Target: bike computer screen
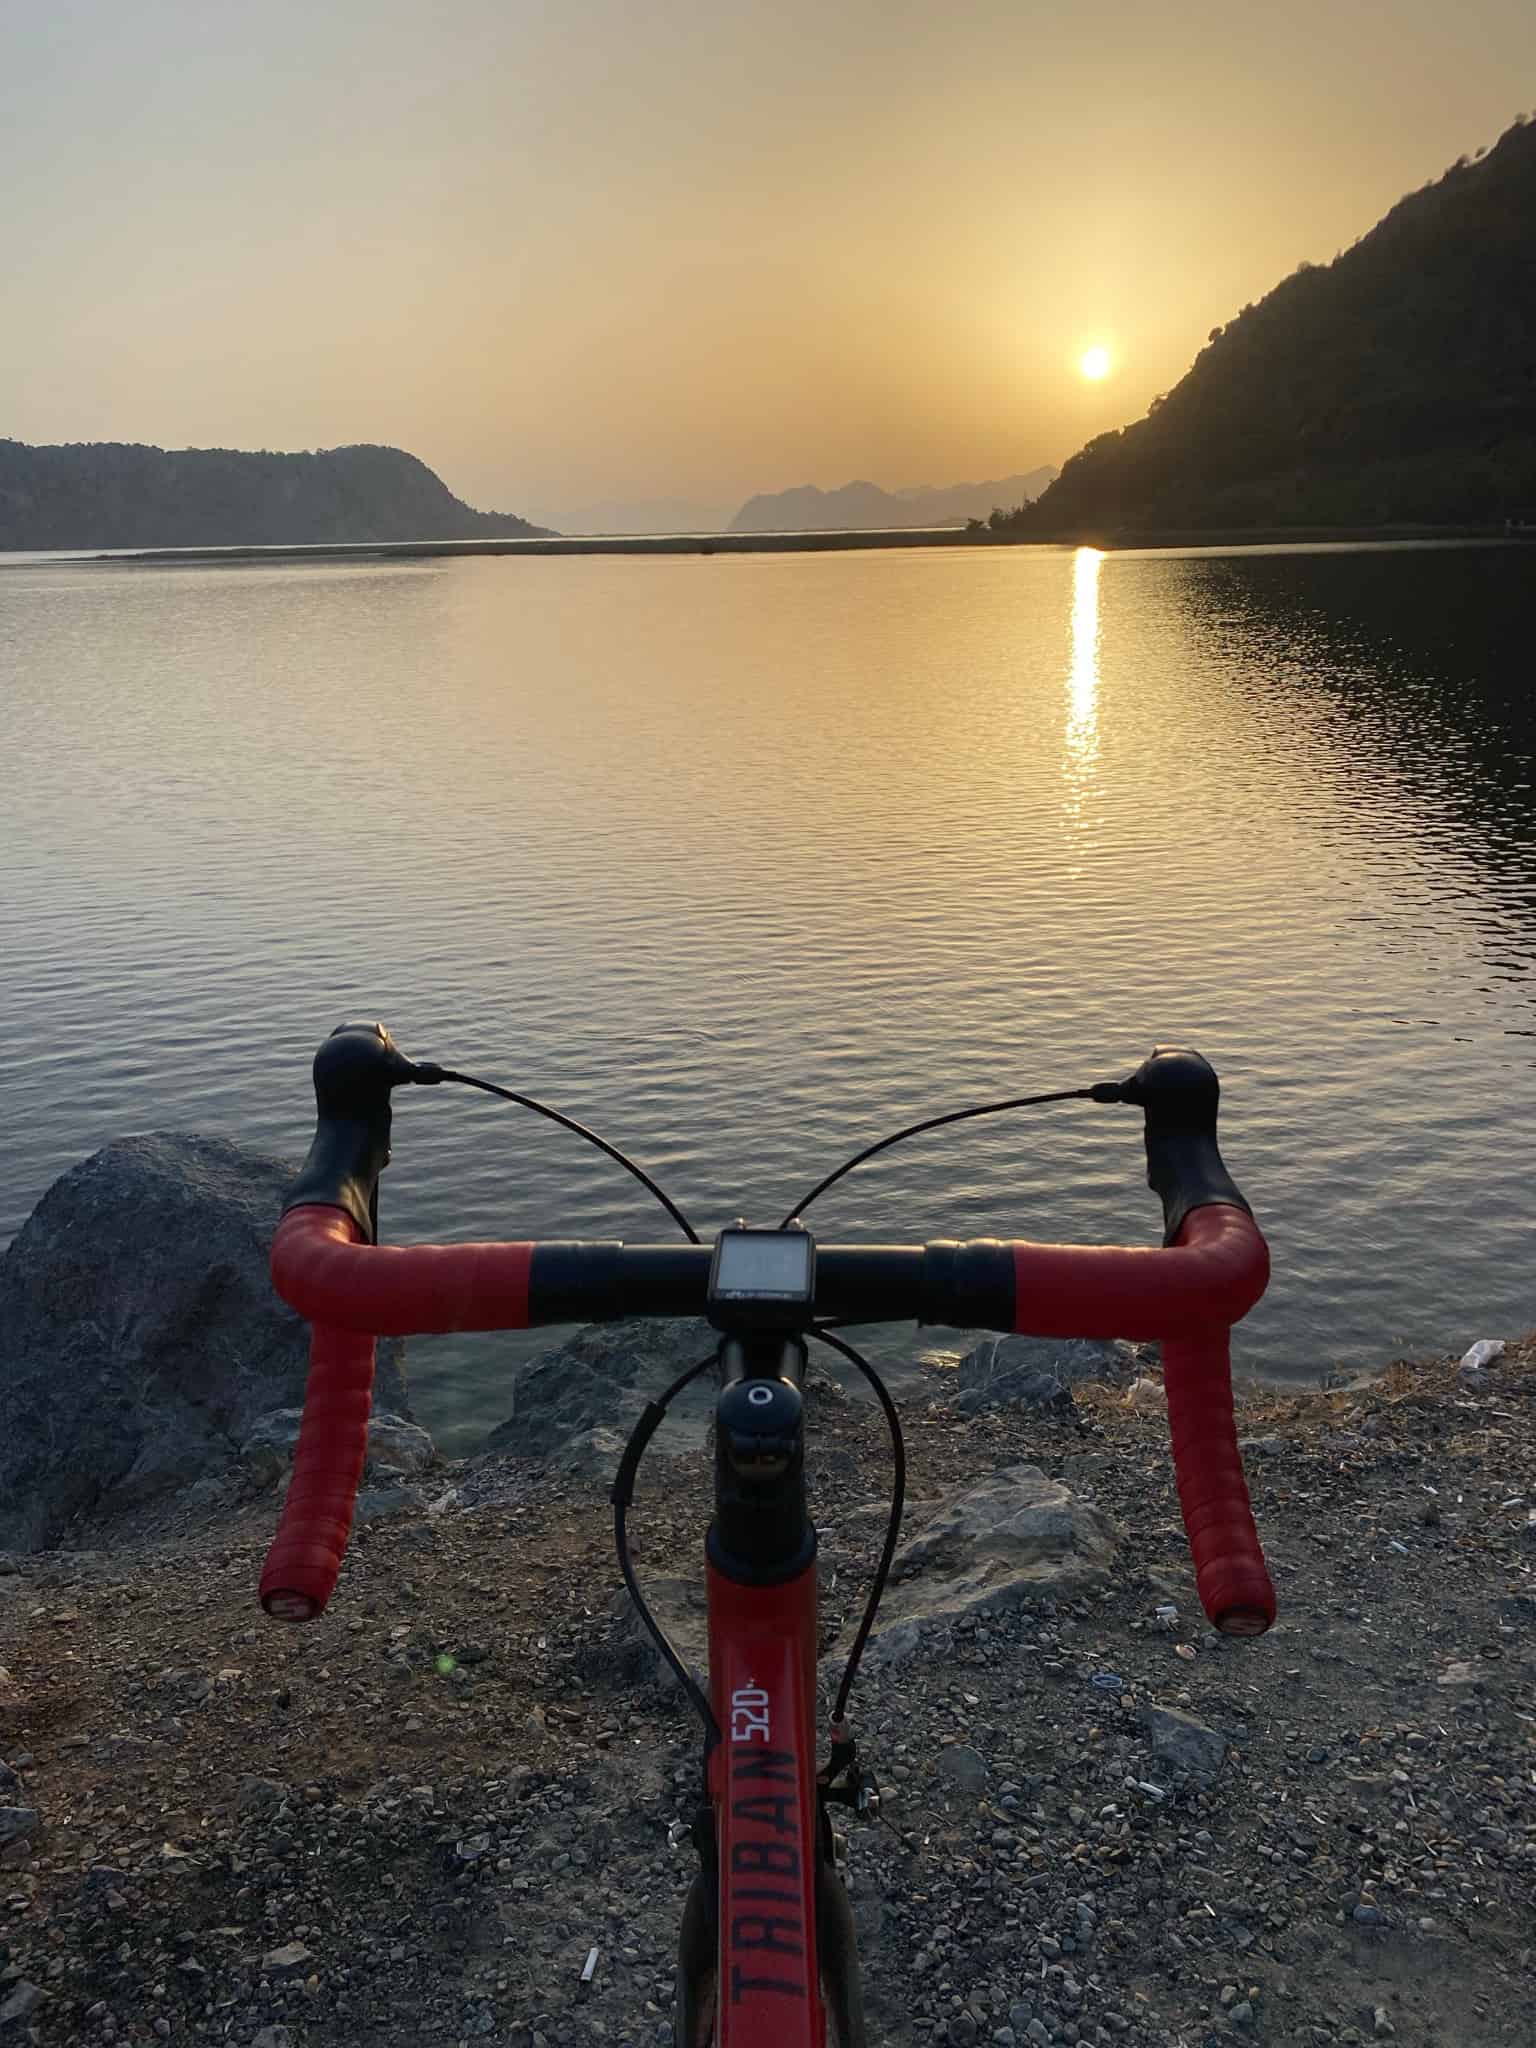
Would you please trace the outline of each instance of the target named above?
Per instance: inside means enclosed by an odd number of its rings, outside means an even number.
[[[755,1230],[737,1226],[723,1230],[717,1236],[710,1273],[709,1300],[712,1321],[723,1311],[739,1320],[798,1323],[808,1319],[814,1296],[814,1240],[806,1231]]]

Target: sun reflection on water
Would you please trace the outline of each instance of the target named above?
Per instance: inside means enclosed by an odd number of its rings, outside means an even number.
[[[1064,772],[1067,788],[1066,810],[1071,823],[1081,822],[1084,801],[1091,789],[1100,743],[1098,701],[1099,671],[1099,574],[1103,556],[1099,550],[1083,546],[1074,556],[1067,717],[1065,731]]]

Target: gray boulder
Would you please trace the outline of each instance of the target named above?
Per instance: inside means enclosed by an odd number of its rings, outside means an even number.
[[[1141,1354],[1136,1346],[1118,1341],[1046,1339],[1023,1336],[987,1336],[959,1361],[949,1399],[961,1414],[974,1414],[990,1408],[1018,1405],[1043,1406],[1070,1398],[1071,1387],[1084,1381],[1123,1386],[1135,1377]]]
[[[873,1663],[902,1662],[916,1652],[925,1637],[936,1641],[964,1617],[995,1613],[1032,1601],[1074,1597],[1104,1585],[1121,1531],[1108,1517],[1033,1466],[1010,1467],[947,1501],[896,1554],[893,1571],[899,1582],[881,1605],[882,1625],[870,1642]]]
[[[686,1318],[636,1318],[588,1326],[567,1342],[540,1355],[522,1370],[515,1385],[514,1414],[490,1433],[483,1447],[543,1461],[557,1460],[572,1470],[596,1469],[616,1462],[628,1432],[648,1401],[689,1366],[711,1354],[717,1339],[704,1321]]]
[[[0,1440],[0,1548],[21,1552],[45,1548],[81,1517],[131,1509],[230,1467],[259,1417],[302,1402],[307,1371],[308,1327],[275,1297],[267,1271],[270,1243],[292,1168],[219,1139],[153,1133],[116,1141],[64,1175],[46,1194],[0,1261],[0,1383],[5,1389],[6,1429]],[[376,1396],[380,1406],[407,1416],[401,1344],[381,1341]]]

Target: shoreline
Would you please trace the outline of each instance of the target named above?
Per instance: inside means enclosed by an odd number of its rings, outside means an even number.
[[[160,566],[302,561],[412,561],[463,556],[664,556],[836,552],[915,548],[1095,548],[1110,554],[1169,549],[1220,549],[1342,546],[1413,547],[1428,545],[1536,545],[1536,530],[1447,524],[1418,526],[1119,529],[1112,532],[1070,532],[1048,535],[1002,535],[958,529],[884,529],[745,534],[588,535],[448,541],[295,543],[110,550],[95,549],[15,551],[28,559],[9,562],[0,556],[0,569],[109,563]]]

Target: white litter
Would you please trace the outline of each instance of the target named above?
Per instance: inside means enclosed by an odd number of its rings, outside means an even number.
[[[1464,1354],[1459,1362],[1458,1371],[1465,1375],[1481,1370],[1503,1354],[1506,1348],[1504,1340],[1483,1339],[1473,1343]]]

